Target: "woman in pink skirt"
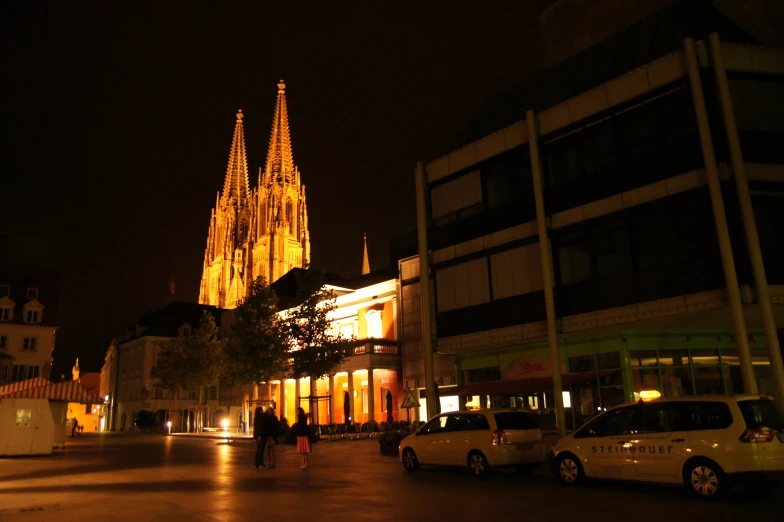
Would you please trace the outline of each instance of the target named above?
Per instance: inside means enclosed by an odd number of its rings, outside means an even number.
[[[301,407],[297,409],[297,421],[294,429],[297,437],[297,450],[302,456],[302,462],[301,469],[304,469],[308,467],[308,455],[311,451],[311,447],[309,437],[309,429],[307,423],[307,418],[304,411]]]

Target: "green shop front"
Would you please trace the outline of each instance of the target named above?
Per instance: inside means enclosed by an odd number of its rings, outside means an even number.
[[[567,430],[571,431],[604,409],[648,396],[675,396],[699,394],[743,394],[738,352],[731,330],[672,331],[634,331],[630,330],[583,337],[566,337],[561,340],[561,369]],[[553,370],[546,341],[459,354],[457,358],[459,386],[440,389],[441,395],[457,395],[468,408],[491,407],[507,407],[528,408],[539,412],[542,428],[549,429],[555,425],[552,376]],[[774,395],[773,384],[765,341],[761,332],[751,332],[749,341],[760,394]]]

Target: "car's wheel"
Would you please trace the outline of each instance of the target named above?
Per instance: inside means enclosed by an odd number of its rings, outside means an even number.
[[[468,465],[470,470],[472,474],[476,476],[480,476],[484,475],[488,472],[490,468],[487,460],[483,453],[479,451],[475,450],[468,455]]]
[[[573,485],[581,483],[585,477],[583,469],[578,458],[571,454],[561,454],[556,460],[553,468],[556,476],[561,483],[568,485]]]
[[[410,472],[416,471],[420,468],[420,464],[415,453],[413,449],[409,448],[404,448],[402,455],[402,462],[405,469]]]
[[[705,459],[698,459],[688,463],[684,471],[684,480],[687,487],[698,496],[705,499],[718,498],[723,493],[725,488],[726,478],[720,467],[712,461]]]

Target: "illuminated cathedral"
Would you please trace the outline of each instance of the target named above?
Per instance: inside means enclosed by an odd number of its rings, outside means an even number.
[[[200,290],[199,303],[234,309],[246,295],[250,285],[259,275],[272,283],[293,268],[308,266],[310,261],[310,247],[305,187],[301,182],[300,172],[294,163],[290,137],[284,81],[278,82],[278,93],[265,168],[259,170],[257,186],[250,189],[245,143],[242,111],[238,111],[223,191],[218,194],[211,215]]]

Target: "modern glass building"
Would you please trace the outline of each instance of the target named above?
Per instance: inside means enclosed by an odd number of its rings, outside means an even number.
[[[435,374],[442,405],[455,403],[451,396],[475,405],[527,405],[548,413],[553,407],[553,366],[548,328],[554,322],[560,359],[568,428],[603,408],[658,392],[664,395],[749,392],[751,369],[758,392],[775,395],[781,379],[780,359],[770,357],[784,325],[784,193],[784,49],[763,46],[707,2],[682,1],[543,72],[532,81],[491,98],[447,154],[424,165],[426,229],[430,263]],[[400,261],[404,386],[423,389],[426,384],[421,334],[419,258]],[[554,315],[548,320],[545,287],[553,289]],[[767,274],[763,289],[754,268],[755,255]],[[751,212],[744,213],[743,191],[750,195]],[[537,198],[534,176],[542,179],[542,198]],[[544,237],[537,221],[538,209],[545,215]],[[752,229],[759,238],[756,249],[747,236]],[[549,279],[542,251],[551,261]],[[734,111],[734,123],[727,115],[727,104]],[[746,332],[740,344],[736,332]]]

